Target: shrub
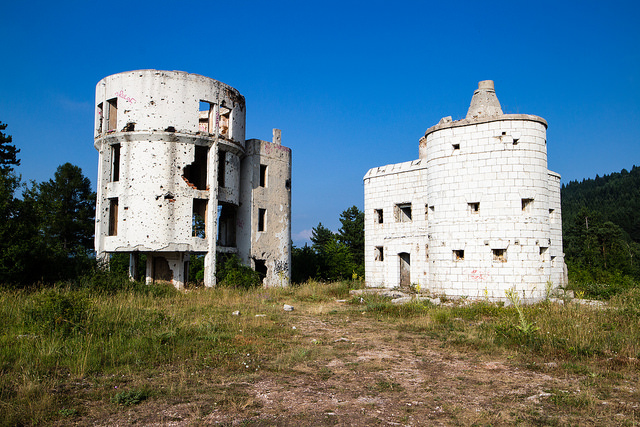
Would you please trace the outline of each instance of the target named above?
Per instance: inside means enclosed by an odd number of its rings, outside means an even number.
[[[39,330],[46,333],[52,333],[56,332],[66,335],[85,329],[90,305],[89,301],[84,294],[78,291],[63,291],[55,288],[45,290],[40,293],[34,295],[32,302],[25,310],[27,322],[34,326]]]
[[[260,274],[249,267],[243,265],[236,254],[226,257],[221,257],[217,266],[217,271],[216,275],[218,284],[222,286],[226,286],[243,289],[247,289],[261,285],[262,281],[262,278]]]

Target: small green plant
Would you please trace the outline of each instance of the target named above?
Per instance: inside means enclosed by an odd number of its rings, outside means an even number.
[[[120,404],[126,406],[130,406],[138,404],[146,399],[150,396],[150,392],[146,389],[133,389],[129,390],[121,391],[111,398],[112,403]]]
[[[525,317],[521,306],[521,302],[520,297],[514,287],[513,287],[506,290],[505,293],[508,299],[513,305],[517,311],[519,318],[519,325],[515,327],[524,334],[529,335],[535,333],[539,328],[535,326],[535,322],[528,322]]]
[[[260,285],[262,280],[260,273],[253,270],[253,269],[242,264],[238,256],[233,254],[223,259],[222,258],[218,264],[216,273],[218,284],[235,288],[246,289],[252,288]]]
[[[65,291],[53,288],[34,295],[31,305],[26,308],[25,313],[28,322],[41,332],[50,333],[60,333],[66,336],[74,332],[81,331],[85,328],[90,305],[88,300],[82,293],[75,291]]]
[[[545,288],[545,300],[547,300],[547,301],[551,298],[554,288],[554,284],[550,279],[546,281]]]

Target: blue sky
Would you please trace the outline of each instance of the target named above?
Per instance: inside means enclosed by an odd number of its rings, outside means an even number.
[[[401,1],[269,1],[153,1],[90,1],[28,2],[4,0],[1,4],[2,25],[0,29],[3,64],[0,68],[0,118],[21,151],[22,165],[17,169],[24,180],[49,180],[59,165],[68,162],[79,165],[95,185],[98,155],[93,146],[94,85],[106,75],[137,69],[179,70],[205,75],[236,87],[247,101],[247,137],[270,140],[272,127],[282,128],[282,142],[293,150],[293,208],[292,229],[295,245],[300,245],[319,222],[337,232],[340,212],[353,205],[363,208],[363,176],[369,168],[418,158],[418,139],[443,116],[464,117],[478,80],[493,79],[504,113],[536,114],[548,120],[548,168],[561,174],[564,183],[614,172],[640,164],[640,2],[632,1],[443,2]]]

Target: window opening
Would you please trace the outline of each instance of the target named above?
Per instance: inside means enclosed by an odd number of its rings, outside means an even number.
[[[478,214],[479,212],[479,202],[474,202],[472,203],[468,203],[468,209],[471,214]]]
[[[260,208],[258,210],[258,232],[264,232],[266,229],[266,209]]]
[[[131,132],[135,131],[135,122],[128,122],[123,129],[123,132]]]
[[[500,262],[506,262],[506,249],[492,249],[493,257],[493,261]]]
[[[225,247],[236,247],[236,222],[237,210],[235,206],[227,203],[220,203],[218,209],[218,245]]]
[[[120,159],[121,143],[111,145],[111,182],[115,182],[119,181]]]
[[[453,257],[454,261],[460,261],[464,260],[464,250],[453,250]]]
[[[97,116],[98,125],[97,132],[98,134],[102,133],[103,125],[103,118],[104,120],[103,113],[103,103],[99,103],[97,107],[97,111],[98,117]]]
[[[118,198],[109,198],[109,219],[108,232],[108,236],[117,236],[118,212]]]
[[[226,164],[226,152],[222,150],[219,150],[218,155],[218,183],[219,187],[225,187]]]
[[[204,239],[206,236],[206,223],[208,203],[208,199],[193,199],[192,220],[192,236]]]
[[[230,114],[231,110],[221,105],[219,108],[220,123],[219,121],[219,129],[220,135],[229,138],[230,118]]]
[[[214,126],[212,120],[214,115],[212,113],[214,104],[206,101],[200,100],[199,105],[198,122],[199,120],[199,131],[207,133],[213,133]]]
[[[435,207],[436,206],[433,205],[429,206],[429,210],[431,213],[432,215],[435,211]]]
[[[429,245],[427,245],[429,244],[425,245],[425,259],[428,260],[429,260]]]
[[[208,163],[209,147],[205,146],[196,145],[194,152],[194,161],[190,164],[184,167],[182,176],[185,181],[191,188],[199,190],[207,190],[207,169]]]
[[[412,220],[411,203],[407,203],[403,204],[396,204],[395,209],[395,216],[396,222],[411,222]]]
[[[285,188],[288,190],[292,189],[291,188],[291,180],[289,179],[288,178],[285,182]]]
[[[531,211],[534,199],[527,198],[523,198],[521,201],[522,205],[522,211],[525,212],[529,212]]]
[[[452,144],[453,150],[455,151],[460,149],[460,145],[459,143],[457,144]]]
[[[546,257],[546,254],[548,250],[548,247],[540,247],[539,250],[540,256],[542,261],[544,262]]]
[[[111,98],[113,99],[107,100],[108,104],[108,131],[115,131],[117,128],[117,98]]]
[[[374,260],[377,261],[384,261],[384,251],[383,246],[376,246],[374,250]]]
[[[267,165],[260,164],[260,187],[267,187]]]
[[[383,216],[383,209],[374,209],[374,223],[378,224],[382,224],[384,219]]]

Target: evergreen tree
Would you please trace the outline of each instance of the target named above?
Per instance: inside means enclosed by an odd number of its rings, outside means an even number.
[[[12,137],[1,132],[7,128],[7,124],[3,124],[0,120],[0,170],[13,170],[12,166],[20,166],[20,161],[17,157],[17,154],[21,151],[12,144]]]
[[[339,241],[345,245],[351,254],[352,260],[357,266],[361,266],[362,274],[364,271],[364,212],[360,211],[355,205],[342,212],[340,219],[342,226],[339,232]]]

